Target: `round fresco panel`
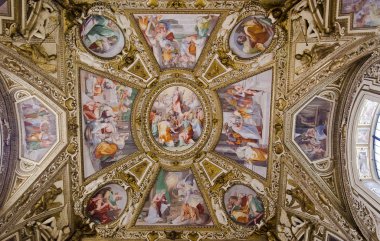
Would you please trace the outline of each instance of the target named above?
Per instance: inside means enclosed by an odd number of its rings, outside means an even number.
[[[224,196],[224,204],[228,215],[232,220],[241,225],[250,226],[258,224],[262,220],[264,216],[264,206],[262,201],[256,193],[250,188],[244,185],[235,185],[228,189]]]
[[[125,190],[120,185],[116,184],[108,184],[100,189],[94,193],[88,201],[86,209],[86,212],[91,221],[97,224],[107,224],[117,219],[126,207],[127,201],[127,194]]]
[[[254,57],[260,54],[266,50],[269,46],[272,41],[274,34],[274,28],[272,24],[270,19],[266,18],[263,16],[250,16],[245,18],[236,25],[233,30],[230,36],[229,41],[229,45],[233,53],[241,58],[246,59]]]
[[[81,27],[81,37],[84,44],[87,49],[96,55],[100,57],[107,58],[111,58],[115,56],[121,52],[124,47],[124,36],[121,30],[114,21],[106,17],[98,15],[94,15],[87,18]]]
[[[193,146],[200,137],[202,133],[203,128],[204,114],[202,106],[197,95],[191,90],[182,86],[172,86],[162,91],[156,98],[153,104],[150,115],[150,119],[151,133],[159,145],[165,149],[171,151],[183,151]]]

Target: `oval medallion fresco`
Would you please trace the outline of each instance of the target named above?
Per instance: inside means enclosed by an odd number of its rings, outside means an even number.
[[[196,141],[200,138],[203,128],[204,114],[202,106],[196,94],[191,90],[182,86],[174,86],[166,89],[157,96],[153,104],[150,115],[151,133],[159,145],[165,149],[171,151],[180,151],[185,150],[194,145]]]
[[[250,188],[244,185],[235,185],[228,189],[224,196],[224,204],[228,215],[232,220],[241,225],[251,226],[259,223],[263,219],[264,215],[264,206],[262,201],[256,193]]]
[[[117,219],[126,207],[128,197],[126,192],[123,187],[117,184],[109,184],[99,189],[99,190],[94,193],[88,201],[86,209],[86,212],[91,221],[97,224],[107,224]]]
[[[81,37],[84,44],[87,49],[96,55],[100,57],[107,58],[111,58],[115,56],[121,52],[124,47],[125,42],[123,34],[121,30],[114,21],[106,17],[98,15],[94,15],[87,18],[81,27]]]
[[[233,53],[241,58],[245,59],[254,57],[260,54],[266,50],[269,46],[272,41],[274,34],[274,28],[272,24],[270,19],[266,18],[263,16],[250,16],[245,18],[236,25],[231,34],[229,40],[229,45]]]

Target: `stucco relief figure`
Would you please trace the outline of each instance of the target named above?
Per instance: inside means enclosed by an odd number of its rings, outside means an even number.
[[[64,209],[62,211],[58,219],[54,216],[47,219],[42,222],[36,222],[36,225],[39,229],[44,231],[48,233],[51,239],[57,241],[62,241],[67,239],[71,231],[69,226],[67,212],[67,204]]]
[[[119,221],[117,226],[114,228],[117,229],[128,224],[129,221],[130,223],[133,214],[136,208],[137,205],[138,207],[138,203],[135,204],[130,206],[128,210],[128,212],[124,212],[124,214],[118,219],[121,221]]]
[[[313,15],[310,10],[308,6],[306,1],[300,4],[296,7],[295,8],[295,12],[293,16],[292,15],[292,20],[300,21],[299,22],[300,24],[302,29],[302,33],[308,38],[317,38],[319,42],[320,38],[320,35],[319,30],[314,19]]]
[[[235,12],[227,16],[223,23],[221,28],[218,33],[218,37],[224,37],[230,29],[232,29],[235,24],[236,24],[239,14],[240,13]]]
[[[158,175],[157,180],[149,196],[137,221],[137,225],[185,225],[200,226],[211,225],[212,221],[209,212],[191,171],[171,172],[161,170]]]
[[[259,181],[257,179],[253,178],[249,175],[245,173],[242,173],[244,177],[245,181],[249,183],[255,192],[256,192],[263,195],[265,194],[265,188],[263,184]]]
[[[12,45],[12,46],[17,52],[26,57],[31,59],[34,63],[42,69],[50,73],[56,73],[57,71],[57,61],[56,63],[57,55],[55,54],[50,54],[47,52],[45,47],[40,43],[36,44],[21,44],[20,46]]]
[[[227,225],[228,222],[226,214],[221,207],[218,202],[213,199],[212,200],[212,205],[214,209],[216,217],[217,217],[219,223],[224,224],[222,225]]]
[[[312,66],[316,64],[321,60],[328,56],[331,53],[335,51],[335,49],[339,47],[341,45],[338,43],[316,43],[309,49],[305,49],[302,54],[297,54],[295,55],[295,59],[301,62],[301,66],[297,67],[295,72],[296,76],[304,72]]]
[[[125,156],[132,153],[137,149],[132,139],[130,123],[133,100],[137,94],[136,90],[120,84],[115,81],[106,78],[83,70],[81,70],[80,74],[82,89],[82,104],[84,147],[84,172],[85,176],[89,176]]]
[[[40,214],[51,209],[56,208],[62,205],[63,204],[59,201],[57,199],[59,195],[62,195],[63,191],[61,187],[57,187],[54,183],[53,185],[49,187],[40,199],[34,205],[31,209],[25,216],[25,218],[29,218],[36,215]]]
[[[231,219],[239,224],[250,226],[259,224],[264,216],[264,207],[263,203],[256,193],[251,189],[246,186],[242,185],[235,185],[228,189],[224,197],[224,203],[229,216]]]
[[[35,37],[41,39],[45,39],[47,34],[47,27],[49,23],[49,22],[53,16],[54,11],[55,12],[54,8],[47,3],[43,1],[40,11],[39,11],[36,19],[32,26],[31,25],[30,29],[26,29],[26,36],[29,42],[33,37]]]
[[[130,49],[132,40],[132,35],[136,35],[135,31],[132,27],[129,19],[124,15],[120,14],[116,14],[115,17],[116,15],[117,24],[121,27],[125,34],[126,40],[127,48]]]
[[[274,28],[270,20],[262,16],[249,16],[239,22],[232,32],[229,41],[229,45],[233,53],[242,58],[251,58],[256,56],[260,54],[266,50],[269,46],[272,41],[274,34]]]
[[[296,181],[292,179],[288,179],[288,186],[286,192],[287,197],[286,202],[286,206],[291,208],[296,209],[300,208],[302,211],[312,215],[317,215],[321,218],[322,218],[320,213],[318,212],[317,211],[315,206],[311,200],[310,199],[298,185]]]
[[[310,227],[310,223],[309,221],[305,221],[298,217],[294,215],[287,214],[284,210],[282,210],[280,220],[280,225],[277,226],[278,235],[281,239],[288,240],[293,240],[304,235],[308,230]]]
[[[166,89],[159,94],[153,104],[150,116],[151,131],[158,144],[168,150],[174,151],[179,150],[184,150],[190,148],[200,138],[203,128],[204,116],[203,109],[199,100],[195,93],[186,87],[178,86],[174,86]]]

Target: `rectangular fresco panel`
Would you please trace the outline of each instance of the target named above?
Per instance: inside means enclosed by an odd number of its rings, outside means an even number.
[[[216,151],[234,160],[238,163],[252,170],[262,176],[266,177],[268,158],[269,130],[270,124],[271,89],[272,81],[272,69],[226,87],[218,91],[223,111],[223,129]]]
[[[353,21],[353,27],[357,28],[374,27],[380,25],[380,1],[376,0],[341,0],[341,12],[345,14],[353,13],[354,18]]]
[[[173,225],[200,226],[213,225],[210,214],[204,200],[195,180],[194,176],[190,170],[178,172],[170,172],[163,170],[161,170],[158,175],[157,179],[138,218],[136,225]]]
[[[55,114],[42,103],[37,99],[35,97],[24,100],[17,104],[18,110],[18,115],[20,119],[21,136],[21,156],[25,158],[36,162],[40,162],[56,142],[57,140],[57,127],[56,118]]]
[[[328,125],[331,113],[332,107],[332,103],[324,99],[319,98],[315,98],[308,104],[297,114],[296,118],[294,138],[295,141],[304,153],[308,158],[309,160],[313,161],[325,158],[328,156],[328,133],[329,129]]]
[[[209,37],[217,22],[219,15],[201,14],[161,14],[157,15],[149,14],[135,14],[134,16],[143,34],[151,48],[156,59],[161,68],[170,68],[175,67],[190,68],[194,67]]]
[[[84,175],[87,177],[131,153],[135,152],[137,148],[132,138],[130,124],[132,105],[137,92],[135,89],[122,85],[117,82],[81,69],[80,73],[82,104],[82,116],[83,144]]]

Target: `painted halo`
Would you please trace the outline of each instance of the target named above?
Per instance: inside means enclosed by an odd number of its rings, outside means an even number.
[[[227,190],[224,196],[224,203],[228,216],[235,222],[240,225],[248,226],[252,226],[257,224],[263,219],[265,211],[264,206],[262,201],[255,191],[248,187],[244,185],[239,184],[231,187]]]
[[[197,95],[187,87],[176,85],[165,89],[156,97],[151,108],[150,117],[150,123],[151,133],[159,146],[169,151],[183,151],[188,149],[194,145],[201,136],[203,129],[204,113],[203,108]]]
[[[88,201],[85,209],[87,215],[91,220],[93,222],[97,224],[107,224],[118,219],[121,214],[125,208],[128,200],[127,193],[124,188],[117,184],[108,184],[99,189],[92,195]]]
[[[272,41],[274,34],[274,28],[272,24],[270,19],[260,15],[255,16],[249,16],[240,21],[234,28],[229,38],[229,44],[230,48],[234,54],[243,59],[247,59],[252,58],[259,55],[267,49],[270,45]]]
[[[114,21],[106,17],[98,15],[92,15],[85,20],[81,26],[80,32],[83,43],[86,48],[91,52],[97,56],[104,58],[111,58],[115,56],[121,52],[124,47],[125,42],[124,37],[122,30],[118,27]]]

